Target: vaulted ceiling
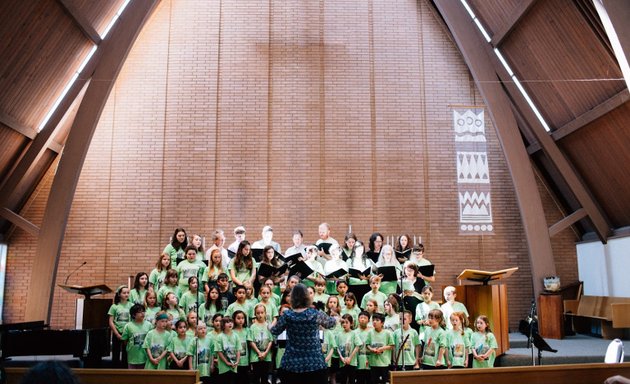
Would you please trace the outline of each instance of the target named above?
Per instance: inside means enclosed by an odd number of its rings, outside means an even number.
[[[566,218],[550,228],[551,235],[571,225],[580,235],[597,237],[604,240],[630,226],[630,118],[630,95],[610,40],[592,0],[468,0],[470,10],[487,33],[489,43],[479,30],[465,43],[455,23],[473,23],[459,0],[417,0],[428,2],[464,56],[485,52],[485,65],[492,68],[493,79],[479,78],[471,65],[471,73],[479,84],[491,81],[500,85],[518,124],[521,140],[535,168],[555,197]],[[112,35],[103,38],[111,21],[124,4],[124,0],[7,0],[0,4],[0,163],[0,239],[8,240],[13,228],[17,226],[37,235],[40,229],[19,214],[45,173],[62,152],[87,86],[103,55],[100,48]],[[630,4],[626,2],[603,1],[627,55],[630,33]],[[548,132],[527,102],[513,76],[519,81],[548,127]],[[508,71],[494,51],[499,51],[512,72]],[[78,76],[63,97],[63,92],[74,76]]]

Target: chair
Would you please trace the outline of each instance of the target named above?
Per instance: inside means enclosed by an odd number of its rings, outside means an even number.
[[[609,345],[605,357],[605,363],[622,363],[624,360],[624,351],[623,344],[621,340],[617,338],[612,341]]]

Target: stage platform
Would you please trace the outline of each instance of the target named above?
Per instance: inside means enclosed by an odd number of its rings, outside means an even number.
[[[544,339],[550,346],[558,351],[557,353],[546,352],[542,352],[542,365],[570,364],[589,363],[603,363],[607,348],[611,341],[586,335],[577,334],[572,336],[568,336],[561,340],[553,339]],[[531,349],[527,349],[527,337],[520,333],[509,333],[509,343],[510,347],[505,354],[496,359],[495,366],[532,366],[532,358]],[[622,340],[626,352],[624,362],[630,362],[630,340]],[[534,354],[537,362],[537,350],[535,350]]]
[[[605,354],[610,341],[595,337],[579,334],[572,336],[568,336],[561,340],[551,339],[544,340],[553,348],[558,349],[558,353],[542,352],[542,365],[572,364],[587,363],[603,363]],[[496,367],[521,366],[532,366],[532,360],[531,350],[527,348],[527,337],[519,333],[509,333],[509,348],[504,355],[498,357],[495,363]],[[81,367],[81,361],[68,355],[60,356],[31,356],[13,357],[4,362],[5,366],[32,366],[38,362],[52,359],[64,361],[72,367]],[[623,340],[624,347],[626,351],[624,362],[630,362],[630,340]],[[111,358],[103,358],[101,368],[112,368]],[[537,350],[534,353],[537,360]]]

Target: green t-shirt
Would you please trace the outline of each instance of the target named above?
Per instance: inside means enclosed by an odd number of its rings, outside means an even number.
[[[168,351],[173,353],[178,360],[180,360],[187,355],[191,344],[194,340],[194,338],[187,335],[184,339],[180,339],[177,335],[173,337],[167,347]],[[187,364],[186,367],[187,369]]]
[[[153,289],[156,293],[164,284],[164,282],[166,275],[166,269],[161,270],[163,271],[159,271],[155,267],[151,272],[149,276],[149,283],[153,285]]]
[[[249,328],[247,342],[254,342],[256,346],[260,352],[264,352],[267,348],[269,344],[273,341],[273,337],[266,324],[261,324],[254,322]],[[260,361],[258,355],[254,349],[250,347],[249,362],[252,363]],[[272,354],[270,350],[265,357],[263,361],[270,362],[272,361]]]
[[[336,343],[339,355],[344,357],[348,357],[357,346],[360,349],[363,344],[363,342],[360,337],[356,332],[352,330],[348,332],[343,331],[336,333]],[[352,358],[349,365],[356,367],[359,350],[356,352]],[[340,359],[340,367],[345,365]]]
[[[334,332],[330,330],[326,329],[320,332],[324,334],[319,336],[324,338],[321,345],[324,360],[332,350],[334,355],[334,351],[337,347]],[[326,363],[328,367],[331,367],[332,360],[332,356]]]
[[[147,307],[145,311],[145,321],[149,323],[154,326],[155,324],[155,319],[156,315],[160,310],[161,312],[161,308],[157,306],[153,307]]]
[[[196,277],[200,278],[203,271],[205,265],[201,262],[194,261],[192,263],[186,259],[178,264],[176,268],[178,275],[178,284],[182,293],[188,291],[188,281],[190,277]]]
[[[130,291],[129,301],[128,299],[128,301],[134,304],[139,304],[144,306],[145,297],[147,292],[147,289],[137,290],[135,288]]]
[[[147,360],[146,350],[143,346],[146,335],[153,327],[149,322],[144,321],[140,324],[133,322],[127,323],[124,327],[121,335],[123,340],[127,342],[126,349],[128,358],[127,359],[129,364],[145,364]]]
[[[495,336],[491,333],[482,334],[478,332],[474,332],[472,336],[472,349],[473,347],[478,355],[484,354],[491,348],[495,350],[490,354],[487,360],[481,361],[474,359],[473,362],[473,368],[480,368],[493,367],[496,354],[496,349],[498,346]]]
[[[468,337],[465,332],[462,336],[461,331],[449,330],[446,333],[446,352],[448,356],[448,360],[453,367],[465,367],[465,363],[467,352],[470,347],[470,343]]]
[[[123,329],[126,324],[131,321],[129,310],[133,304],[129,299],[126,303],[113,304],[108,311],[108,315],[113,317],[113,321],[117,331],[122,334]]]
[[[359,336],[362,343],[357,355],[357,369],[362,370],[370,369],[369,368],[368,352],[366,342],[368,335],[372,328],[368,326],[366,329],[361,329],[359,326],[354,332]]]
[[[186,315],[192,311],[197,311],[197,305],[202,306],[205,301],[204,296],[202,292],[194,293],[190,291],[185,291],[187,292],[183,293],[181,298],[179,301],[179,306],[184,312]]]
[[[237,279],[244,283],[244,282],[248,281],[255,272],[256,268],[255,261],[252,262],[252,269],[248,269],[244,267],[242,268],[236,268],[234,263],[235,259],[232,259],[229,264],[228,267],[228,273],[229,275],[229,271],[234,270],[234,274]]]
[[[399,366],[403,364],[406,365],[416,365],[416,348],[420,342],[419,337],[417,331],[412,328],[407,329],[409,330],[404,330],[398,329],[394,334],[395,352],[395,356],[399,356],[399,352],[401,349],[402,340],[403,340],[408,336],[407,340],[402,347],[402,353],[401,353],[397,363]]]
[[[198,369],[200,377],[210,377],[210,370],[211,360],[213,357],[214,340],[207,335],[203,338],[195,338],[189,347],[188,355],[192,357],[193,365],[193,369]]]
[[[278,311],[277,306],[271,298],[267,303],[260,302],[255,305],[250,306],[248,316],[248,318],[252,319],[255,318],[255,313],[254,313],[256,305],[260,303],[261,304],[265,305],[266,311],[266,319],[268,323],[271,323],[275,317],[278,317]]]
[[[358,317],[361,310],[356,304],[353,308],[349,309],[346,306],[342,307],[341,312],[341,316],[346,315],[344,314],[349,314],[352,316],[353,320],[353,329],[356,329],[358,326]]]
[[[241,342],[238,336],[234,331],[229,335],[222,333],[218,335],[215,341],[214,348],[215,353],[222,352],[226,359],[231,362],[235,362],[237,358],[237,354],[241,347]],[[218,373],[221,374],[231,371],[236,373],[237,368],[226,365],[224,361],[219,356],[218,361]]]
[[[173,327],[175,326],[178,320],[183,319],[181,320],[186,320],[186,316],[182,310],[178,308],[174,308],[176,309],[168,309],[167,308],[166,313],[172,316],[172,323]]]
[[[168,244],[164,249],[162,253],[168,253],[171,259],[171,264],[173,268],[177,265],[177,259],[184,259],[185,257],[184,249],[180,247],[179,246],[176,250],[172,245],[173,244]]]
[[[384,329],[379,332],[373,329],[367,334],[366,344],[372,348],[376,348],[385,346],[394,345],[393,337],[391,331]],[[379,354],[373,353],[369,353],[368,357],[370,367],[386,367],[390,365],[391,361],[391,350],[386,350]]]
[[[177,296],[178,300],[181,296],[181,289],[177,286],[172,286],[164,285],[158,290],[157,295],[158,305],[161,305],[165,296],[170,292],[172,292]]]
[[[384,311],[384,303],[386,299],[387,301],[387,295],[380,291],[375,292],[374,294],[372,291],[368,291],[363,297],[360,307],[365,310],[367,305],[368,300],[373,299],[377,301],[378,305],[378,312],[383,313]]]
[[[154,359],[160,356],[163,352],[167,350],[167,347],[170,343],[173,334],[169,331],[158,332],[155,328],[148,332],[144,340],[143,348],[149,349],[151,355]],[[166,356],[160,360],[158,365],[155,365],[147,358],[145,365],[145,369],[166,369],[167,363],[167,358]]]
[[[250,305],[246,302],[242,304],[237,301],[236,301],[231,304],[228,307],[225,313],[227,317],[228,316],[233,317],[233,313],[239,310],[243,311],[246,317],[250,312]]]
[[[239,330],[233,328],[233,333],[237,334],[239,338],[240,344],[240,350],[241,356],[239,362],[239,366],[249,366],[249,350],[247,338],[248,336],[248,328],[243,328]]]
[[[423,346],[422,361],[421,359],[422,364],[431,366],[435,366],[438,361],[439,353],[439,348],[446,348],[446,334],[444,330],[440,328],[434,329],[430,327],[427,327],[424,332]],[[444,366],[444,357],[440,361]]]

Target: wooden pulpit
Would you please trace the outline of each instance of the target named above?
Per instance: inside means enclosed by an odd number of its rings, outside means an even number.
[[[69,285],[58,284],[60,287],[71,293],[84,296],[83,298],[78,298],[76,304],[76,329],[82,329],[105,328],[109,327],[108,322],[107,313],[112,303],[112,299],[96,299],[91,297],[95,295],[106,294],[113,291],[105,284],[89,286]]]
[[[456,287],[457,291],[456,300],[462,302],[466,307],[469,313],[471,322],[474,322],[477,316],[484,315],[489,319],[492,332],[495,336],[498,344],[497,355],[503,354],[509,347],[509,330],[507,288],[503,281],[512,275],[519,267],[506,269],[492,272],[468,269],[464,270],[457,278],[460,285]],[[471,324],[471,328],[474,328],[474,324]]]

